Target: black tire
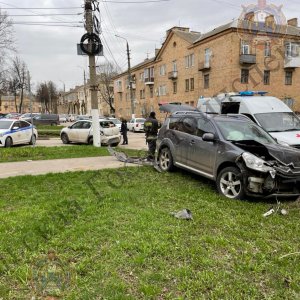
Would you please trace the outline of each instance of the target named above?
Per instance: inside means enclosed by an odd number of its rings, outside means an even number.
[[[163,148],[159,153],[159,158],[158,156],[159,164],[159,165],[162,171],[166,172],[167,171],[171,171],[174,169],[173,158],[170,150],[168,149],[170,148]]]
[[[220,171],[217,177],[217,181],[216,181],[218,192],[222,195],[228,198],[233,199],[243,199],[245,195],[245,192],[242,179],[241,172],[238,168],[234,167],[226,167]]]
[[[36,135],[32,135],[29,143],[31,145],[35,145],[36,143]]]
[[[8,148],[12,146],[13,144],[12,138],[11,137],[7,137],[5,141],[5,147]]]
[[[67,134],[66,133],[62,133],[61,135],[61,139],[64,145],[65,144],[69,144],[70,142]]]
[[[89,145],[93,145],[93,137],[89,137],[88,139],[88,143]]]
[[[120,142],[116,142],[116,143],[111,144],[111,147],[117,147],[119,143]]]

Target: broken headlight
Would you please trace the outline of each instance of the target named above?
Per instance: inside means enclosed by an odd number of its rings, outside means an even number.
[[[242,154],[243,159],[245,163],[248,168],[253,170],[258,171],[265,173],[275,170],[272,167],[268,166],[267,166],[265,161],[250,153],[245,152],[245,153]]]

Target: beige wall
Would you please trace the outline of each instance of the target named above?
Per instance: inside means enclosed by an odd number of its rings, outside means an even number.
[[[284,59],[285,47],[284,45],[286,41],[295,41],[296,38],[282,37],[279,44],[272,45],[270,58],[266,58],[264,54],[264,44],[251,45],[251,54],[256,54],[256,64],[240,64],[240,52],[241,36],[235,31],[230,29],[225,33],[219,34],[197,44],[191,45],[187,42],[175,34],[170,35],[166,41],[164,47],[154,63],[146,63],[138,68],[134,68],[132,73],[136,79],[136,88],[135,92],[136,100],[135,116],[141,116],[142,108],[146,105],[148,113],[152,108],[158,113],[159,108],[158,103],[163,102],[179,101],[183,103],[187,103],[196,105],[200,96],[210,97],[223,92],[230,92],[248,90],[260,90],[267,91],[271,95],[282,99],[287,98],[291,98],[295,99],[294,110],[300,111],[300,68],[293,69],[293,85],[285,85],[285,78]],[[116,111],[116,116],[121,117],[130,118],[130,101],[128,96],[126,101],[126,94],[130,93],[126,86],[127,74],[121,74],[115,81],[114,88]],[[152,99],[150,96],[150,89],[145,83],[139,80],[141,74],[145,67],[155,66],[155,82],[153,87],[154,93]],[[177,85],[177,93],[173,94],[173,83],[175,80],[168,79],[168,73],[172,71],[172,63],[175,59],[177,62],[178,78],[176,79]],[[209,70],[199,70],[199,63],[204,63],[204,53],[207,48],[211,49],[212,53]],[[241,83],[241,68],[248,68],[250,76],[248,84]],[[186,68],[185,63],[185,56],[194,53],[194,66],[190,68]],[[194,78],[194,91],[185,91],[185,79]],[[270,70],[270,85],[265,85],[263,78],[264,70]],[[160,85],[166,85],[167,91],[166,96],[158,96],[157,93]],[[209,88],[204,88],[204,74],[209,74],[210,78],[210,83]],[[166,64],[166,75],[162,76],[159,75],[159,66]],[[116,90],[116,80],[122,80],[122,94]],[[140,99],[140,90],[145,89],[145,99]],[[157,115],[161,119],[165,116],[162,114]]]

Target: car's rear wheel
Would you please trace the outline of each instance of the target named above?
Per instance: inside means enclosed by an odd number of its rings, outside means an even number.
[[[61,139],[63,143],[64,144],[68,144],[70,142],[67,134],[66,133],[62,133],[61,135]]]
[[[11,137],[7,137],[5,141],[5,147],[9,148],[10,147],[13,145],[13,142]]]
[[[89,137],[88,142],[89,145],[93,145],[93,137]]]
[[[35,145],[36,143],[36,137],[37,136],[33,135],[32,134],[31,139],[29,143],[31,145]]]
[[[223,169],[222,169],[218,175],[216,185],[217,183],[217,188],[219,193],[228,198],[235,199],[242,199],[245,195],[243,183],[241,173],[239,169],[235,167],[227,167]]]
[[[173,160],[173,158],[170,150],[168,149],[170,148],[162,148],[159,154],[159,164],[162,171],[170,171],[174,169]]]

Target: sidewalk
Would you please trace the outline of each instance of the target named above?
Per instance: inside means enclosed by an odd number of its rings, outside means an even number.
[[[81,158],[61,159],[49,160],[27,161],[19,162],[1,163],[1,167],[0,178],[4,178],[17,176],[30,175],[38,175],[50,173],[60,173],[72,171],[83,171],[104,169],[111,168],[116,168],[123,167],[125,164],[119,161],[114,157],[112,156],[107,156],[103,157],[95,157]],[[127,164],[127,166],[137,166],[132,164]]]

